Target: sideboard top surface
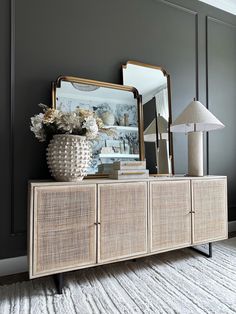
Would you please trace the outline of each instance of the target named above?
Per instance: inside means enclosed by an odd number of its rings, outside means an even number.
[[[174,176],[150,176],[149,178],[145,179],[139,179],[119,180],[106,178],[96,179],[85,179],[81,181],[77,182],[59,182],[51,180],[30,180],[29,183],[32,187],[37,186],[48,186],[73,185],[94,184],[106,184],[130,182],[147,182],[164,181],[168,181],[189,180],[204,180],[221,179],[225,179],[228,177],[224,176],[211,175],[200,177],[193,177],[181,175],[176,175]]]

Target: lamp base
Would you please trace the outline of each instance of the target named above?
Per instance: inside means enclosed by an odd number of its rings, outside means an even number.
[[[203,176],[203,132],[197,131],[199,132],[189,132],[188,135],[188,176]]]

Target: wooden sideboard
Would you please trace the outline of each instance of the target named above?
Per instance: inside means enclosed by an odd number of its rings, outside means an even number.
[[[106,179],[92,179],[84,180],[78,183],[52,182],[29,182],[29,242],[28,249],[30,278],[34,278],[114,262],[141,257],[167,251],[225,239],[228,237],[227,222],[227,178],[220,176],[192,177],[176,176],[172,177],[151,177],[142,181],[136,180],[122,181]]]

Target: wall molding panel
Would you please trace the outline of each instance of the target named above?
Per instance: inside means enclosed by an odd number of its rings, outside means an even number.
[[[226,22],[223,20],[221,20],[217,18],[210,16],[206,16],[207,20],[210,21],[218,23],[226,26],[229,27],[236,29],[236,25]]]
[[[236,115],[236,111],[234,108],[236,94],[235,87],[230,83],[236,80],[236,61],[234,61],[236,53],[236,25],[215,17],[208,15],[206,17],[206,92],[207,108],[215,113],[220,120],[226,125],[225,129],[219,133],[219,138],[214,132],[207,134],[208,148],[208,159],[207,161],[208,173],[212,173],[218,170],[218,173],[224,172],[228,176],[229,196],[229,220],[236,220],[235,208],[236,198],[234,195],[234,190],[236,186],[235,177],[233,172],[235,151],[236,146],[234,144],[234,134],[236,130],[234,126],[234,122],[231,117]],[[222,90],[224,97],[222,100],[220,89],[221,90],[224,82],[227,82],[225,92]],[[225,132],[225,141],[222,142],[222,133]],[[227,152],[223,159],[222,151]],[[214,65],[218,62],[219,63],[218,67]],[[221,42],[219,42],[219,38],[221,38]],[[226,163],[227,167],[223,164]]]
[[[205,27],[206,35],[206,43],[205,41],[206,49],[206,106],[209,110],[209,68],[208,63],[209,65],[208,42],[209,35],[208,32],[209,22],[213,22],[221,24],[227,27],[232,27],[230,28],[236,29],[236,25],[226,22],[223,20],[207,15],[206,18],[206,29]],[[206,166],[207,164],[207,174],[209,174],[209,168],[210,170],[209,161],[209,134],[207,131],[206,138],[206,142],[207,152],[206,156],[207,160]]]
[[[14,139],[15,127],[14,129],[15,123],[15,93],[16,75],[15,70],[16,62],[15,64],[16,42],[16,4],[15,0],[11,0],[10,9],[10,27],[11,33],[10,48],[11,52],[10,65],[10,133],[9,131],[10,137],[10,162],[11,166],[10,171],[11,182],[10,193],[11,197],[10,198],[11,206],[10,210],[11,214],[10,231],[10,236],[23,236],[26,234],[26,230],[19,230],[19,231],[15,229],[15,210],[14,187],[14,171],[15,167],[14,160]]]
[[[196,91],[195,98],[198,99],[199,99],[199,53],[198,48],[199,50],[199,34],[198,29],[199,17],[198,12],[190,9],[184,6],[165,0],[156,0],[162,3],[175,8],[179,10],[183,11],[188,14],[193,15],[195,18],[195,35],[194,33],[195,39],[195,58],[196,66],[195,64],[196,84]]]
[[[194,15],[197,15],[198,13],[197,11],[193,10],[190,9],[186,7],[179,4],[174,3],[167,0],[155,0],[161,2],[165,4],[173,7],[186,12],[187,13]]]

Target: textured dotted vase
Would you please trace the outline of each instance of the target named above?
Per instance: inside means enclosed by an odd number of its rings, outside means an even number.
[[[84,136],[62,134],[64,135],[54,135],[53,139],[50,142],[47,149],[47,160],[48,166],[52,176],[58,181],[69,181],[74,182],[82,180],[87,174],[91,159],[91,149],[88,142]]]

